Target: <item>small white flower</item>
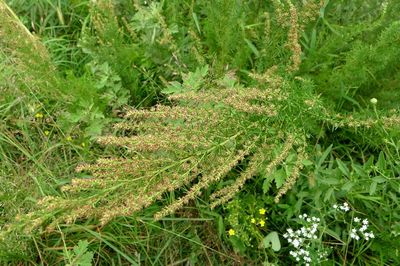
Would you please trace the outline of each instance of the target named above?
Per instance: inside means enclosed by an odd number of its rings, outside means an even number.
[[[371,238],[375,238],[375,237],[372,231],[369,233],[369,237]]]
[[[366,231],[367,229],[367,225],[363,225],[359,230],[362,232]]]
[[[371,104],[375,105],[376,103],[377,105],[378,100],[375,98],[371,98],[370,100]]]
[[[354,222],[358,222],[357,223],[361,221],[362,220],[358,217],[355,217],[354,220]]]
[[[338,205],[334,204],[333,207],[336,211],[337,207],[338,209]]]
[[[350,235],[351,238],[357,240],[359,240],[359,236],[355,233],[352,232]]]
[[[350,208],[346,206],[345,208],[344,206],[342,210],[345,212],[347,212],[351,209]]]
[[[368,219],[365,219],[361,222],[365,225],[368,225],[369,222]]]
[[[300,244],[300,241],[298,239],[294,239],[296,240],[293,240],[292,245],[293,243],[293,246],[297,248]]]
[[[317,236],[315,235],[314,234],[313,239],[317,239]]]

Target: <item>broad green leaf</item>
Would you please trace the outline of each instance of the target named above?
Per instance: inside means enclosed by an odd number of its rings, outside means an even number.
[[[324,184],[332,185],[336,185],[340,184],[340,181],[337,179],[332,177],[330,178],[320,179],[320,182]]]
[[[385,157],[383,152],[381,151],[379,155],[378,160],[376,165],[381,171],[385,169],[386,169],[386,162]]]
[[[313,162],[309,160],[306,159],[302,161],[302,164],[305,166],[309,166],[313,165]]]
[[[320,168],[323,163],[326,159],[327,157],[330,153],[332,149],[333,145],[331,144],[324,152],[321,156],[318,161],[317,167],[315,168]]]
[[[178,82],[177,81],[173,81],[169,83],[170,85],[162,91],[162,93],[167,94],[171,94],[182,93],[183,91],[182,85]]]
[[[370,186],[369,193],[371,195],[375,194],[377,186],[377,182],[372,182]]]
[[[383,183],[387,181],[387,179],[385,177],[381,176],[377,176],[373,178],[373,181],[379,183]]]
[[[330,201],[329,200],[333,194],[334,193],[334,189],[333,188],[329,188],[325,194],[324,198],[324,202]]]
[[[355,184],[356,183],[350,182],[346,182],[342,187],[341,189],[345,191],[350,191],[351,189]]]
[[[343,174],[347,177],[349,177],[350,173],[350,172],[347,166],[339,159],[336,160],[336,161],[338,165],[338,167]]]
[[[278,233],[274,231],[270,233],[263,239],[263,244],[265,248],[269,248],[270,247],[276,252],[280,250],[281,249],[281,245],[278,234]]]
[[[280,188],[284,183],[287,177],[286,173],[284,169],[281,169],[277,170],[274,174],[274,180],[277,188]]]

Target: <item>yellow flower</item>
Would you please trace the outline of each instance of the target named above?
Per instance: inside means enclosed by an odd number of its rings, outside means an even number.
[[[259,224],[260,224],[261,227],[264,227],[265,225],[265,221],[264,220],[260,220]]]
[[[263,208],[262,208],[260,209],[259,210],[259,214],[264,215],[266,212],[267,211]]]
[[[72,137],[71,136],[67,136],[66,139],[66,141],[72,141]]]
[[[40,113],[36,113],[35,116],[35,118],[42,118],[45,116],[43,114],[39,112]]]
[[[230,236],[234,236],[235,234],[235,230],[233,229],[229,229],[228,233]]]
[[[47,137],[50,133],[48,130],[45,130],[44,133]]]
[[[81,144],[82,147],[85,147],[86,145],[83,141]]]
[[[256,223],[256,222],[255,218],[252,218],[251,221],[251,223]]]

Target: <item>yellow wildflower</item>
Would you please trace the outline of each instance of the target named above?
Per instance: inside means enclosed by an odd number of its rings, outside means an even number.
[[[67,136],[66,139],[66,141],[72,141],[72,137],[71,136]]]
[[[229,229],[228,233],[230,236],[234,236],[235,234],[235,230],[233,229]]]
[[[264,220],[260,220],[259,224],[260,224],[261,227],[264,227],[265,225],[265,221]]]
[[[35,116],[35,118],[42,118],[45,116],[43,114],[39,112],[40,113],[36,113]]]
[[[44,133],[47,137],[50,133],[48,130],[45,130]]]
[[[259,210],[259,214],[264,215],[266,212],[267,211],[263,208],[262,208],[260,209]]]
[[[83,141],[81,144],[82,147],[85,147],[86,145]]]
[[[256,222],[255,218],[252,218],[251,221],[251,223],[256,223]]]

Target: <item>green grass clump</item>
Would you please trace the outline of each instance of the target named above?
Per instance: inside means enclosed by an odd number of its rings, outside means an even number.
[[[263,264],[290,265],[311,260],[310,265],[399,265],[400,219],[398,193],[400,185],[400,113],[398,101],[400,26],[398,1],[327,1],[305,1],[273,0],[261,2],[228,0],[210,1],[78,1],[46,0],[36,1],[0,0],[0,199],[0,262],[4,264],[55,265],[170,265],[189,264],[232,265]],[[307,236],[301,229],[314,227],[316,231]],[[303,240],[296,242],[294,234],[303,234]],[[290,233],[290,228],[299,228],[299,233]],[[361,221],[368,224],[361,230]],[[299,251],[303,256],[295,260]]]

